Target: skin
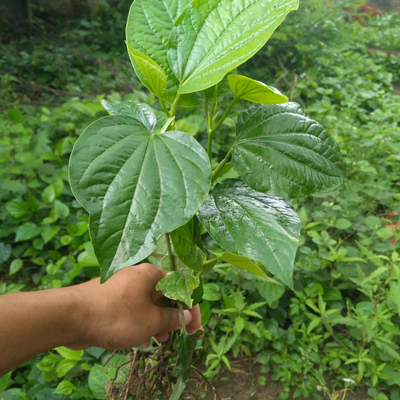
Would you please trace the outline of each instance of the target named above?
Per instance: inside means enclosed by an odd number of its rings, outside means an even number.
[[[93,346],[111,350],[121,350],[141,345],[148,346],[150,338],[154,337],[160,342],[167,341],[170,332],[182,328],[181,314],[178,309],[165,306],[165,299],[161,292],[154,289],[159,280],[165,276],[167,272],[149,264],[142,264],[122,269],[102,285],[98,279],[78,285],[59,289],[52,289],[35,292],[9,294],[0,296],[0,377],[36,355],[59,346],[65,346],[75,350],[83,349]],[[199,307],[197,306],[192,309],[183,311],[187,332],[192,333],[202,328]]]

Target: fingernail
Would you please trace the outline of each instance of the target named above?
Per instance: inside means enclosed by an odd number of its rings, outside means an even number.
[[[190,311],[191,310],[184,310],[184,314],[185,326],[189,324],[190,323],[192,319],[192,315]]]

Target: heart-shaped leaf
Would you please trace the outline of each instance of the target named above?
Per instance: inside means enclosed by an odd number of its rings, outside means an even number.
[[[233,149],[232,160],[238,172],[245,183],[255,190],[279,196],[298,197],[304,196],[317,192],[325,192],[340,185],[345,181],[344,166],[338,145],[334,140],[319,123],[305,116],[298,104],[293,103],[265,106],[258,105],[250,107],[239,115],[237,123],[237,137]]]
[[[234,95],[237,100],[241,99],[261,104],[277,104],[284,103],[288,102],[288,98],[280,93],[277,89],[266,85],[263,83],[241,75],[236,75],[232,74],[227,76],[227,80],[230,88]]]
[[[198,210],[209,192],[211,170],[208,157],[202,146],[188,134],[176,131],[171,131],[160,134],[150,131],[141,123],[135,119],[125,116],[109,116],[96,121],[88,127],[75,144],[71,157],[69,171],[72,190],[77,199],[90,214],[90,231],[95,253],[100,263],[101,275],[103,281],[124,267],[137,263],[151,254],[156,246],[155,236],[174,230],[189,221]]]
[[[184,9],[173,27],[168,45],[168,59],[170,67],[180,83],[179,93],[190,93],[203,90],[216,84],[229,72],[253,56],[266,42],[275,30],[282,22],[288,13],[298,8],[298,0],[281,0],[273,2],[269,0],[194,0]]]
[[[209,196],[198,212],[198,217],[215,241],[226,251],[236,255],[240,255],[260,261],[268,271],[284,282],[287,286],[292,287],[292,278],[293,264],[298,242],[300,238],[300,221],[295,211],[282,199],[254,191],[239,180],[228,179],[216,185],[214,190]]]

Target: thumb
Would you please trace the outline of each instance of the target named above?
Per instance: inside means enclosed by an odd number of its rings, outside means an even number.
[[[182,318],[180,310],[175,308],[169,307],[163,307],[159,309],[161,310],[159,319],[160,321],[159,329],[158,333],[171,332],[182,328]],[[192,315],[190,310],[184,310],[183,313],[184,318],[185,326],[189,325],[192,320]]]

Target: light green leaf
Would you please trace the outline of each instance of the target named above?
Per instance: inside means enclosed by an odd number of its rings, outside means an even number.
[[[69,381],[65,380],[62,380],[57,386],[55,390],[54,389],[53,394],[58,394],[69,395],[76,389],[74,385]]]
[[[376,337],[374,341],[374,342],[379,349],[383,351],[394,359],[400,361],[400,353],[397,351],[398,347],[394,342],[390,340],[383,337]]]
[[[11,262],[9,270],[9,274],[11,275],[17,272],[21,269],[23,265],[23,261],[20,259],[15,259]]]
[[[174,99],[179,85],[178,81],[172,72],[167,59],[167,45],[170,34],[176,19],[191,0],[135,0],[132,4],[129,13],[126,28],[126,40],[130,47],[148,57],[166,73],[166,89],[162,97],[171,103]],[[135,71],[141,81],[144,82],[146,79],[130,53],[129,54]]]
[[[98,120],[88,127],[77,141],[72,152],[69,169],[72,191],[79,202],[90,214],[90,232],[96,256],[100,263],[102,281],[104,281],[123,268],[141,261],[152,253],[156,246],[156,236],[173,230],[189,221],[197,211],[206,198],[210,187],[211,169],[207,154],[202,146],[188,134],[176,131],[169,131],[162,134],[151,132],[135,119],[125,116],[110,116]]]
[[[298,7],[298,0],[282,0],[275,2],[268,0],[193,0],[184,10],[176,21],[171,33],[168,45],[168,60],[170,66],[180,83],[179,93],[190,93],[203,90],[216,84],[229,72],[253,56],[267,41],[274,31],[282,22],[288,13]]]
[[[221,299],[221,295],[219,290],[219,286],[215,283],[209,282],[210,283],[205,283],[203,286],[203,291],[204,291],[203,295],[203,299],[207,301],[218,301]]]
[[[18,199],[8,201],[5,205],[5,208],[9,213],[12,217],[19,218],[25,215],[29,210],[29,208],[26,202],[22,200]]]
[[[342,218],[339,218],[334,222],[334,226],[338,229],[343,230],[348,229],[351,225],[351,221],[347,220],[349,219]]]
[[[232,155],[234,165],[244,182],[255,190],[279,196],[299,197],[318,192],[323,192],[334,188],[342,184],[345,179],[343,162],[338,145],[322,126],[304,115],[300,107],[295,103],[288,103],[284,105],[253,106],[241,113],[238,118],[237,127],[237,136]]]
[[[157,290],[161,290],[162,292],[167,298],[183,302],[187,307],[191,308],[193,300],[192,299],[192,294],[195,288],[199,286],[200,282],[199,277],[191,274],[183,274],[179,272],[175,271],[170,271],[167,275],[159,281],[156,287]]]
[[[41,233],[41,228],[35,224],[30,222],[28,222],[21,225],[19,226],[17,230],[15,240],[16,242],[21,241],[29,240],[37,236]]]
[[[55,200],[54,205],[54,210],[58,217],[62,218],[66,218],[69,214],[69,207],[65,204],[58,200]]]
[[[321,318],[319,317],[317,317],[313,319],[310,323],[307,330],[307,334],[310,334],[313,329],[320,324],[321,320]]]
[[[226,251],[236,255],[242,255],[260,261],[264,267],[287,285],[292,288],[292,278],[293,264],[298,242],[300,238],[300,221],[295,211],[282,199],[266,195],[253,190],[240,181],[228,179],[216,185],[214,191],[210,194],[198,213],[198,217],[213,238]]]
[[[280,93],[276,88],[268,86],[263,83],[241,75],[236,75],[232,74],[227,76],[227,80],[230,88],[234,95],[236,99],[241,99],[261,104],[277,104],[284,103],[288,102],[288,98]]]
[[[247,257],[230,253],[225,251],[221,257],[221,261],[231,264],[248,271],[260,276],[264,278],[268,278],[265,267],[261,268],[257,265],[250,259]]]
[[[56,194],[53,185],[49,185],[43,190],[42,195],[42,199],[47,203],[51,203],[55,200]]]
[[[80,361],[84,353],[84,350],[72,350],[63,346],[53,349],[56,351],[65,359],[77,361]]]
[[[0,394],[6,390],[9,384],[11,377],[12,372],[10,372],[4,375],[5,376],[0,377]]]
[[[62,359],[64,360],[61,360],[56,369],[57,375],[59,378],[63,377],[79,362],[75,360],[66,359]]]
[[[162,97],[166,89],[167,80],[166,79],[166,75],[163,69],[154,61],[149,57],[139,51],[134,49],[127,43],[128,51],[130,55],[134,62],[135,70],[140,69],[137,73],[141,80],[144,85],[153,93],[158,97]]]
[[[390,296],[393,300],[397,307],[397,311],[399,316],[400,316],[400,282],[398,281],[391,281],[390,284]]]

